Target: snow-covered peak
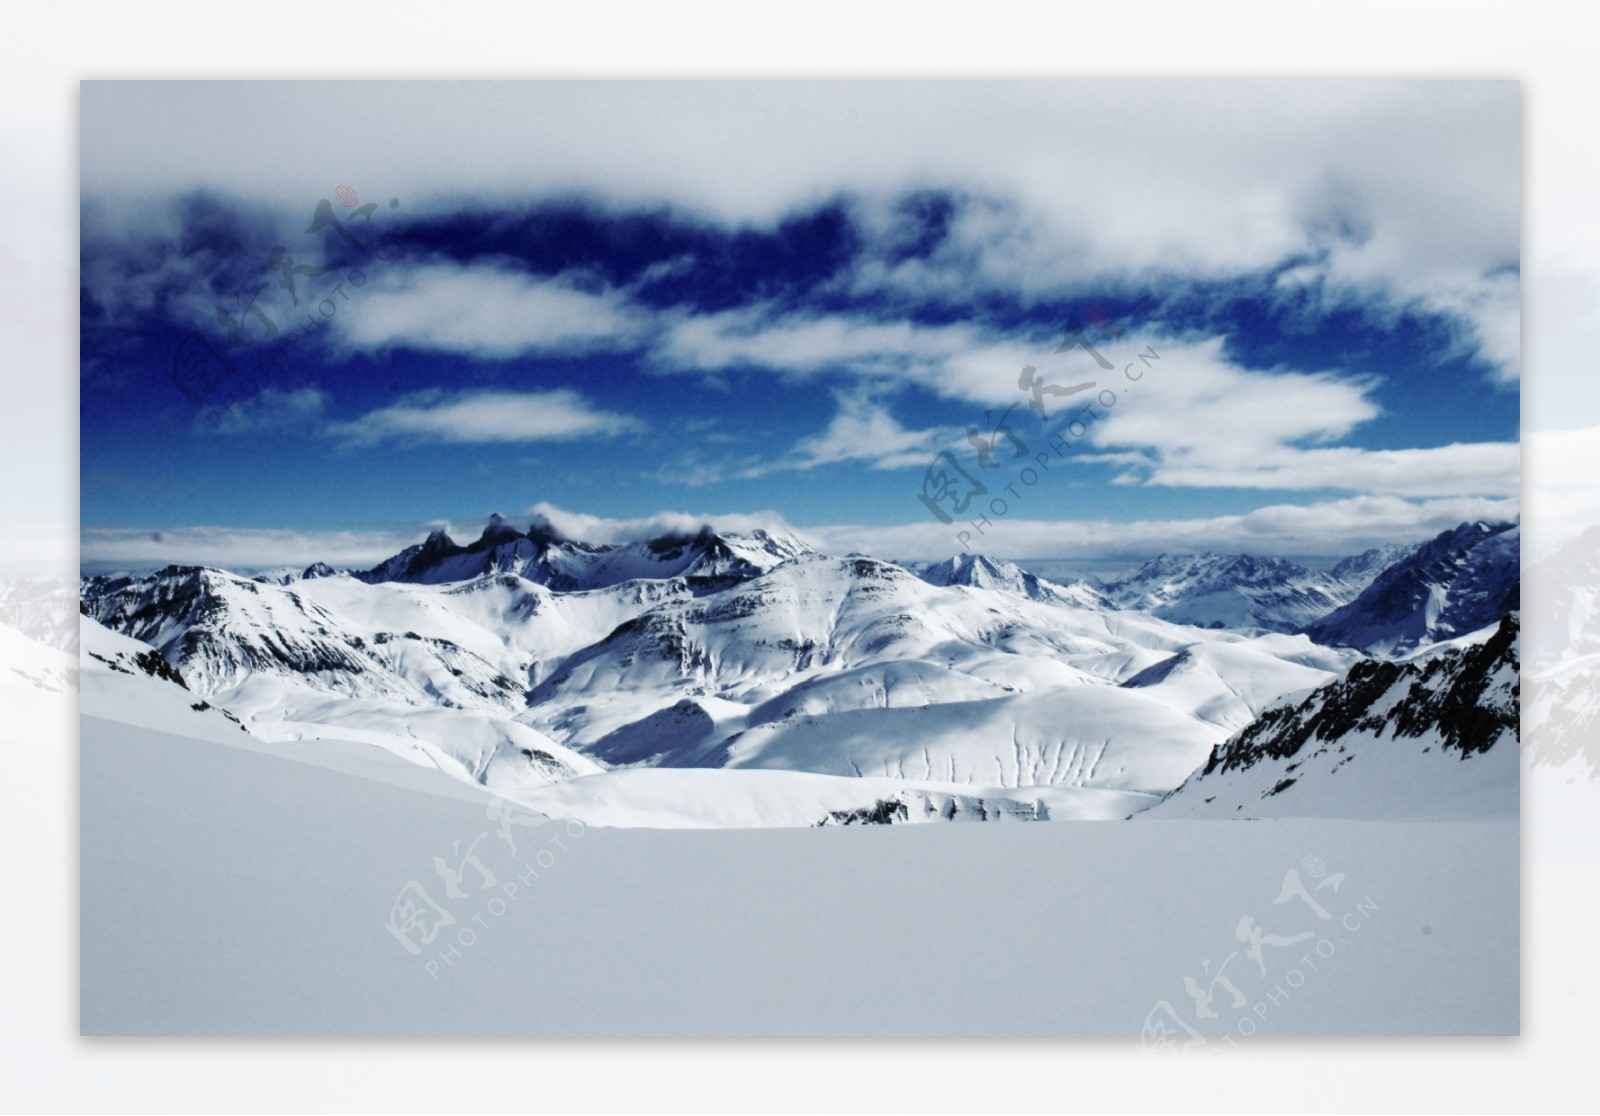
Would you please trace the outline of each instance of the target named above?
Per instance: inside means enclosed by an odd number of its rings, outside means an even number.
[[[290,585],[300,581],[318,578],[341,576],[347,576],[326,563],[318,561],[302,569],[291,567],[279,567],[259,572],[254,575],[253,580],[264,584]]]
[[[1105,586],[1106,595],[1123,608],[1146,611],[1173,621],[1214,628],[1260,628],[1281,632],[1294,631],[1352,599],[1356,589],[1330,574],[1283,559],[1248,554],[1161,554],[1131,575]]]
[[[919,576],[929,584],[942,587],[962,586],[1016,594],[1036,600],[1047,600],[1079,607],[1113,609],[1118,607],[1097,589],[1085,582],[1079,581],[1064,585],[1041,578],[1010,562],[979,554],[962,553],[924,568]]]
[[[1490,625],[1520,607],[1520,527],[1511,523],[1467,522],[1434,538],[1383,572],[1353,600],[1304,628],[1306,634],[1323,644],[1347,644],[1381,655],[1398,655],[1429,642],[1456,637]]]
[[[1330,571],[1332,576],[1359,589],[1363,589],[1391,566],[1416,552],[1420,544],[1392,544],[1371,548],[1359,554],[1346,557],[1334,565]]]
[[[434,531],[424,543],[409,548],[357,577],[370,583],[444,584],[470,580],[487,574],[510,573],[561,592],[593,590],[637,579],[697,578],[740,579],[758,576],[788,561],[815,552],[795,536],[758,529],[746,535],[715,532],[708,524],[695,533],[673,534],[622,544],[597,544],[567,538],[542,517],[536,517],[524,533],[496,513],[477,541],[463,547],[442,531]]]

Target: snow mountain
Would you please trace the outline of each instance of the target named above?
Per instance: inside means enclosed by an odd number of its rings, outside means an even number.
[[[1217,743],[1283,694],[1309,689],[1341,675],[1359,656],[1291,636],[1197,629],[1105,606],[1100,598],[985,562],[950,568],[940,586],[887,562],[795,552],[771,537],[731,541],[702,534],[671,546],[603,547],[550,539],[544,555],[581,556],[591,588],[560,590],[513,572],[488,572],[457,582],[431,582],[438,570],[414,566],[415,582],[325,575],[279,584],[197,567],[169,567],[147,576],[85,578],[82,606],[93,620],[160,651],[201,698],[231,710],[265,740],[361,740],[524,797],[539,787],[620,769],[743,770],[855,779],[876,775],[927,791],[912,815],[938,821],[949,798],[1024,803],[976,811],[981,816],[1067,817],[1115,809],[1081,798],[1133,808],[1179,783]],[[782,817],[801,825],[864,808],[871,817],[884,795],[843,794],[825,781],[792,780],[790,806],[746,810],[681,802],[674,817]],[[745,779],[715,782],[674,783],[698,796],[757,784]],[[474,561],[532,543],[506,533],[473,552]],[[762,547],[776,547],[766,573],[716,563],[729,554],[753,567]],[[642,562],[661,577],[615,580],[623,562]],[[1054,788],[1078,798],[1043,802],[1033,788]]]
[[[709,580],[742,579],[759,575],[813,550],[793,535],[757,529],[747,535],[719,534],[707,526],[694,535],[668,535],[649,540],[616,545],[587,543],[565,538],[544,520],[534,521],[526,532],[518,531],[497,513],[477,541],[462,547],[441,530],[431,533],[426,540],[355,576],[370,583],[395,582],[438,584],[458,582],[494,573],[512,573],[522,578],[564,592],[604,588],[630,580],[680,577]]]
[[[1331,576],[1359,590],[1364,589],[1389,567],[1415,553],[1421,544],[1393,544],[1371,548],[1361,553],[1344,558],[1330,569]]]
[[[511,577],[512,587],[479,586],[477,592],[421,591],[408,586],[370,586],[349,577],[326,577],[280,586],[202,567],[169,567],[143,578],[88,578],[83,585],[85,617],[149,646],[181,672],[192,692],[241,716],[263,740],[341,739],[370,743],[483,785],[515,789],[602,770],[598,765],[511,718],[523,706],[531,655],[498,633],[519,613],[538,610],[541,588]]]
[[[25,635],[50,647],[76,655],[78,648],[78,607],[77,594],[70,582],[56,578],[36,578],[0,579],[0,622],[9,625]]]
[[[1321,644],[1354,646],[1376,655],[1395,656],[1424,645],[1479,630],[1520,607],[1520,528],[1514,523],[1471,522],[1440,534],[1382,572],[1355,599],[1304,627],[1305,633]]]
[[[1128,577],[1106,584],[1104,593],[1122,608],[1146,611],[1169,620],[1204,627],[1227,628],[1258,628],[1280,632],[1293,632],[1352,600],[1360,590],[1340,577],[1278,558],[1260,558],[1249,555],[1159,555]]]
[[[1534,763],[1549,766],[1574,765],[1586,778],[1600,777],[1600,526],[1593,526],[1529,566],[1525,613],[1535,619],[1526,647],[1527,685],[1524,701],[1527,746]]]
[[[1407,662],[1363,661],[1343,678],[1317,690],[1300,702],[1275,707],[1212,751],[1202,768],[1144,817],[1277,817],[1436,818],[1517,816],[1519,787],[1518,731],[1520,678],[1517,617],[1509,616],[1471,642]]]
[[[340,576],[341,572],[323,562],[318,561],[303,569],[285,567],[259,572],[254,575],[253,580],[264,583],[288,585],[299,581],[322,577]]]
[[[1117,607],[1103,592],[1086,581],[1078,580],[1068,584],[1060,584],[1036,576],[1012,563],[977,554],[963,553],[941,562],[928,565],[918,575],[929,584],[947,587],[958,585],[1013,593],[1033,599],[1086,607],[1111,609]]]
[[[868,557],[830,557],[781,534],[722,535],[710,530],[619,545],[566,539],[537,521],[525,534],[497,517],[470,547],[437,532],[371,570],[349,575],[316,564],[295,576],[252,578],[201,567],[172,566],[142,577],[87,577],[80,586],[86,621],[135,642],[175,669],[195,698],[238,718],[260,740],[298,746],[369,744],[544,810],[616,825],[815,825],[1128,816],[1181,785],[1224,743],[1263,716],[1371,665],[1361,651],[1270,628],[1332,597],[1331,578],[1281,560],[1234,557],[1164,558],[1145,566],[1140,602],[1162,599],[1154,612],[1125,607],[1087,583],[1057,584],[998,560],[965,554],[916,572]],[[1186,604],[1206,603],[1207,627],[1161,616]],[[1243,626],[1208,626],[1225,614]]]

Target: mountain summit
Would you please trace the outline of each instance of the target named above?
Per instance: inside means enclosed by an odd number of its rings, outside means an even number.
[[[368,583],[447,584],[495,573],[509,573],[558,591],[577,591],[603,588],[633,579],[693,578],[740,579],[759,576],[788,561],[814,552],[795,536],[758,529],[746,535],[717,533],[708,523],[694,533],[667,534],[646,540],[619,544],[594,544],[567,538],[541,517],[534,519],[526,532],[518,530],[496,513],[477,540],[463,547],[442,530],[433,531],[425,540],[354,576]]]
[[[963,586],[1012,593],[1036,600],[1043,600],[1090,608],[1115,609],[1116,605],[1096,588],[1081,580],[1062,584],[1043,579],[1009,562],[977,554],[963,553],[924,568],[919,575],[928,584],[942,587]]]

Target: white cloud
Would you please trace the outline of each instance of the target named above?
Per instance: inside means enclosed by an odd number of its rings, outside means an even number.
[[[1113,402],[1090,427],[1083,459],[1125,466],[1121,482],[1157,486],[1308,490],[1324,488],[1419,497],[1512,495],[1519,487],[1517,444],[1489,443],[1375,450],[1337,444],[1382,413],[1373,395],[1381,380],[1371,373],[1243,369],[1225,358],[1225,338],[1175,339],[1131,333],[1098,346],[1114,369],[1105,372],[1081,351],[1054,353],[1053,342],[1014,342],[983,335],[971,327],[875,323],[843,316],[772,318],[760,310],[730,312],[678,326],[663,349],[683,368],[716,369],[743,359],[799,377],[830,371],[878,390],[913,384],[981,407],[1026,403],[1016,380],[1022,366],[1034,363],[1043,382],[1068,387],[1092,381],[1095,391],[1044,402],[1050,415],[1080,408],[1107,390]],[[783,458],[745,467],[744,476],[841,460],[873,460],[878,468],[921,467],[939,446],[953,441],[947,431],[904,431],[882,405],[841,394],[842,408],[829,426]]]
[[[1415,497],[1513,497],[1521,486],[1517,443],[1454,444],[1440,447],[1374,450],[1332,445],[1381,413],[1370,394],[1378,384],[1376,377],[1328,372],[1252,371],[1233,366],[1224,358],[1222,338],[1196,342],[1155,342],[1161,358],[1139,368],[1139,382],[1118,384],[1116,401],[1103,410],[1104,418],[1090,425],[1084,441],[1100,451],[1083,458],[1125,465],[1123,482],[1160,486],[1295,490],[1330,489]],[[1122,377],[1114,371],[1107,376],[1112,383]]]
[[[804,375],[838,368],[858,377],[902,375],[971,344],[975,333],[968,327],[923,327],[907,321],[887,321],[852,315],[778,314],[760,306],[679,319],[667,330],[653,356],[660,364],[685,370],[716,371],[746,365]]]
[[[906,430],[881,404],[860,397],[840,397],[838,412],[825,430],[799,442],[791,458],[791,467],[803,470],[843,461],[869,461],[876,470],[925,466],[941,442],[949,440],[951,432],[943,429]]]
[[[200,565],[245,572],[281,567],[303,568],[319,560],[339,568],[366,568],[423,539],[428,525],[408,526],[385,530],[307,530],[196,525],[158,528],[83,527],[80,537],[80,560],[84,568],[142,570],[173,564]]]
[[[963,549],[958,531],[967,530],[971,550],[1015,560],[1044,559],[1083,563],[1140,561],[1162,552],[1211,550],[1291,557],[1335,557],[1395,541],[1422,540],[1471,519],[1511,520],[1519,514],[1515,499],[1459,498],[1413,501],[1387,496],[1366,496],[1304,505],[1273,505],[1240,515],[1130,521],[1025,519],[1018,515],[996,518],[980,536],[961,524],[942,525],[930,519],[895,526],[837,525],[793,527],[776,511],[734,513],[666,511],[638,518],[607,518],[571,511],[548,502],[537,502],[522,513],[530,520],[544,520],[566,537],[600,543],[619,543],[675,534],[693,534],[706,524],[721,532],[746,533],[758,529],[793,533],[827,553],[862,552],[890,560],[938,560]],[[336,567],[366,568],[421,540],[429,529],[442,526],[461,542],[476,538],[485,520],[476,516],[382,529],[321,531],[199,526],[167,528],[83,528],[80,559],[86,568],[137,570],[179,562],[248,571],[325,561]]]
[[[1313,257],[1330,285],[1403,304],[1453,307],[1508,377],[1504,279],[1490,278],[1518,261],[1520,242],[1520,97],[1514,81],[1102,81],[893,82],[89,83],[82,93],[82,180],[85,199],[175,194],[198,189],[252,197],[298,215],[306,208],[305,182],[328,182],[333,165],[365,194],[400,197],[408,215],[459,211],[465,198],[490,206],[579,193],[613,207],[675,208],[737,229],[845,195],[872,205],[924,188],[954,191],[977,200],[954,215],[949,240],[930,260],[904,263],[877,252],[857,276],[866,288],[961,294],[1001,288],[1025,299],[1106,288],[1149,276],[1222,278]],[[184,160],[151,160],[151,150],[182,150]],[[441,319],[426,328],[449,339],[452,325]]]
[[[1415,501],[1389,496],[1365,496],[1303,505],[1273,505],[1239,515],[1120,522],[1112,520],[1037,520],[1013,516],[996,518],[980,534],[966,524],[941,525],[931,519],[897,526],[844,525],[808,528],[806,533],[837,554],[856,549],[883,558],[938,560],[967,549],[1013,560],[1042,559],[1086,562],[1143,560],[1159,553],[1209,550],[1302,558],[1342,556],[1387,543],[1425,539],[1470,519],[1511,520],[1519,513],[1516,499],[1459,498]]]
[[[1586,429],[1572,430],[1530,431],[1524,434],[1528,537],[1536,550],[1558,544],[1600,523],[1600,425]]]
[[[581,437],[611,437],[640,428],[630,417],[596,409],[580,394],[567,388],[543,392],[475,391],[448,393],[437,390],[416,393],[351,421],[331,424],[327,431],[353,445],[369,445],[385,441],[463,443],[506,443],[566,440]]]
[[[524,514],[547,523],[564,537],[590,542],[611,544],[652,539],[666,535],[695,534],[705,525],[726,533],[748,533],[758,529],[797,533],[776,511],[728,514],[697,514],[674,511],[663,511],[650,516],[633,518],[607,518],[568,510],[549,502],[541,501],[526,509]]]
[[[269,387],[228,406],[211,407],[195,417],[194,430],[203,434],[234,434],[307,429],[323,423],[330,398],[327,393],[316,387],[306,386],[289,391]]]
[[[349,311],[335,318],[343,341],[354,348],[373,349],[403,346],[498,358],[541,352],[560,352],[598,347],[626,347],[640,327],[639,313],[616,291],[589,292],[564,279],[542,279],[503,268],[433,264],[376,271]]]
[[[1007,338],[969,324],[926,325],[907,320],[886,320],[851,314],[781,313],[765,305],[673,321],[654,345],[649,358],[660,368],[685,372],[714,372],[745,365],[799,378],[826,377],[853,381],[862,388],[878,390],[914,385],[943,396],[984,406],[1001,405],[1021,400],[1017,383],[1020,370],[1031,363],[1048,377],[1084,359],[1083,354],[1055,355],[1060,338]]]

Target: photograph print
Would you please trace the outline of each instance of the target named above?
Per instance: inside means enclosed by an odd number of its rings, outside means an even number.
[[[30,669],[81,672],[81,1029],[95,1035],[1115,1036],[1169,1059],[1290,1035],[1516,1035],[1519,1025],[1520,87],[1507,81],[708,81],[85,81],[81,87],[81,557],[78,636],[29,643]]]

